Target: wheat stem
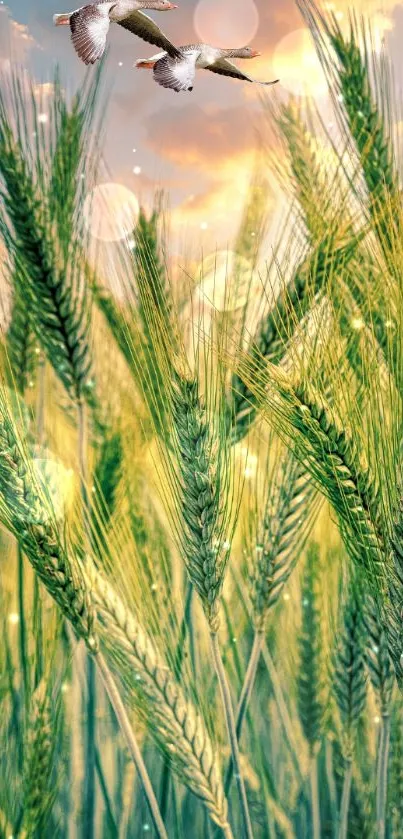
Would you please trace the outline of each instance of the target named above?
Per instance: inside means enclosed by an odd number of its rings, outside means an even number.
[[[321,833],[320,810],[318,778],[318,764],[316,755],[312,755],[310,763],[310,781],[311,799],[312,815],[313,835],[313,839],[321,839]]]
[[[85,763],[85,778],[83,796],[83,804],[84,810],[82,830],[83,839],[94,839],[95,823],[96,771],[96,673],[93,658],[86,655],[86,677],[87,689],[86,712]],[[89,527],[89,501],[87,489],[87,433],[86,408],[83,400],[79,400],[77,406],[78,434],[78,450],[82,506],[84,537],[86,547],[88,547],[90,538]]]
[[[220,650],[217,633],[212,631],[210,635],[213,660],[218,680],[227,729],[236,776],[238,790],[243,819],[243,831],[247,839],[253,839],[253,834],[244,782],[241,771],[240,756],[237,737],[235,720],[229,686],[224,667]]]
[[[236,723],[236,731],[238,740],[240,739],[243,724],[250,698],[252,693],[256,677],[257,669],[264,641],[265,635],[264,631],[256,631],[245,677],[241,692],[237,710]]]
[[[333,828],[333,836],[336,837],[337,833],[337,792],[334,769],[333,762],[333,745],[330,739],[326,737],[325,744],[325,760],[326,778],[329,794]]]
[[[272,658],[266,641],[264,641],[261,654],[271,683],[279,715],[290,751],[295,769],[301,784],[304,783],[305,774],[301,762],[297,745],[295,741],[294,729],[284,696],[280,680]],[[235,568],[232,566],[231,571],[243,604],[245,613],[251,621],[253,613],[253,609],[252,604],[246,592],[242,587],[240,578]]]
[[[238,742],[241,736],[243,724],[251,695],[252,693],[256,677],[257,669],[264,642],[264,631],[256,631],[254,638],[251,652],[238,704],[236,715],[236,734]],[[227,768],[224,787],[226,796],[228,795],[233,775],[234,764],[231,757]]]
[[[378,839],[384,839],[385,835],[386,823],[387,782],[390,738],[390,715],[385,712],[382,716],[379,738],[377,760],[377,775],[376,798],[376,813],[377,835]]]
[[[169,839],[163,822],[161,816],[158,805],[148,774],[141,752],[117,687],[112,675],[102,653],[97,653],[95,657],[96,664],[113,709],[117,720],[124,736],[132,758],[137,770],[147,801],[158,839]]]
[[[338,836],[338,839],[347,839],[348,819],[352,779],[352,759],[350,756],[346,761],[345,773],[344,776],[340,816]]]

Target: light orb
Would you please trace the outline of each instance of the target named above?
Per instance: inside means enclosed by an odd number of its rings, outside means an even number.
[[[236,48],[245,46],[255,37],[259,26],[259,13],[253,0],[203,0],[199,0],[194,13],[194,24],[198,37],[204,42],[216,47],[229,48]]]
[[[139,211],[139,203],[134,193],[129,189],[121,184],[115,183],[104,183],[98,185],[88,193],[84,205],[84,217],[87,228],[93,237],[104,242],[111,242],[123,240],[132,232],[137,222]]]
[[[305,96],[321,97],[326,96],[328,88],[323,70],[318,57],[309,31],[304,27],[287,34],[277,45],[274,51],[272,60],[274,75],[280,79],[281,85],[293,94],[300,97]]]

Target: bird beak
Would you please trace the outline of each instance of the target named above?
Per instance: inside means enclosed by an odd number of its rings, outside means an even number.
[[[167,10],[177,9],[178,7],[178,5],[171,3],[169,3],[166,8],[167,8]]]
[[[251,54],[251,57],[257,57],[261,56],[261,52],[254,50],[253,50]]]

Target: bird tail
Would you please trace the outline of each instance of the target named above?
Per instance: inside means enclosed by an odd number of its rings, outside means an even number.
[[[65,25],[69,25],[70,23],[70,14],[55,14],[53,18],[54,25],[56,26]]]
[[[140,59],[135,62],[135,67],[139,69],[153,69],[155,65],[155,60],[151,59]]]

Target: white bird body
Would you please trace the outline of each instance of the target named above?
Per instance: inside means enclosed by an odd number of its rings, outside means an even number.
[[[155,81],[162,86],[177,91],[192,91],[196,69],[206,69],[219,74],[262,85],[274,85],[278,80],[267,82],[255,80],[244,73],[228,58],[253,58],[260,54],[250,48],[234,49],[219,49],[207,44],[201,44],[188,45],[179,47],[179,57],[173,57],[164,52],[150,58],[138,60],[135,65],[137,68],[152,69]]]
[[[101,58],[105,50],[107,37],[111,21],[118,24],[144,40],[159,46],[172,57],[180,57],[179,51],[162,32],[154,21],[143,13],[142,9],[152,9],[160,11],[170,10],[177,7],[169,0],[100,0],[82,7],[71,13],[54,15],[54,22],[56,26],[66,25],[70,26],[72,40],[75,50],[84,63],[92,64]]]

